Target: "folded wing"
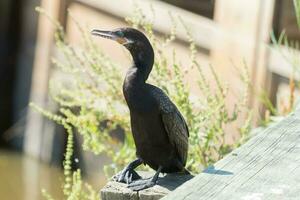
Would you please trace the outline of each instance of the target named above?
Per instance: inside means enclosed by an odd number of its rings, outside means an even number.
[[[187,158],[188,148],[188,140],[189,134],[188,129],[186,123],[184,119],[178,110],[174,105],[173,109],[168,112],[162,110],[162,119],[171,144],[174,146],[178,154],[183,165],[184,166],[185,166]]]

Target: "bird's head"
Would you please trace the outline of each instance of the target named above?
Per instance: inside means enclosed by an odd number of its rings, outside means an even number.
[[[110,31],[95,29],[91,31],[92,35],[98,36],[109,39],[113,40],[121,44],[129,50],[137,67],[146,68],[147,68],[147,72],[150,68],[149,74],[151,71],[154,59],[154,54],[153,49],[149,41],[145,35],[140,31],[136,29],[132,28],[119,28],[114,30]]]

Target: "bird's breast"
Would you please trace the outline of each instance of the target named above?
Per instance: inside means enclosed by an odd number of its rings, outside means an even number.
[[[150,148],[162,146],[167,145],[165,144],[170,142],[169,141],[165,129],[158,111],[154,111],[150,112],[131,112],[131,126],[134,139],[136,144],[137,150],[144,148],[144,149],[148,147]]]
[[[140,158],[153,169],[157,169],[158,166],[169,166],[171,160],[175,154],[174,149],[169,140],[160,116],[159,113],[153,112],[151,113],[131,113],[131,124],[132,132],[136,148],[136,155]]]
[[[132,88],[125,88],[124,87],[123,92],[125,99],[130,111],[136,113],[146,113],[144,114],[148,115],[148,113],[154,113],[158,111],[158,108],[157,103],[154,97],[149,94],[149,92],[143,88],[139,87],[135,88],[131,87]]]

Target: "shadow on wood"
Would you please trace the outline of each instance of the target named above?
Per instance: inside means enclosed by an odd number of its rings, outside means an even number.
[[[224,200],[246,200],[281,199],[298,200],[300,191],[300,104],[294,112],[283,118],[279,121],[270,125],[255,135],[247,142],[214,164],[215,168],[208,169],[196,176],[192,180],[188,181],[162,199],[169,200]]]
[[[104,200],[155,200],[159,199],[163,197],[169,193],[174,190],[188,180],[194,177],[189,175],[174,173],[175,174],[168,174],[164,176],[160,176],[156,185],[153,187],[137,192],[132,191],[131,189],[127,188],[127,184],[117,182],[113,181],[108,182],[106,186],[101,190],[101,199]],[[147,178],[153,176],[153,172],[138,172],[143,178]]]
[[[233,174],[232,172],[219,169],[217,169],[213,166],[211,166],[207,167],[205,170],[204,169],[202,173],[212,174],[221,175],[233,175]]]

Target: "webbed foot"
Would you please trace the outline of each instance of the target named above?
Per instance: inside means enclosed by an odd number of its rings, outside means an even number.
[[[131,183],[127,186],[129,188],[134,191],[138,191],[146,189],[154,186],[156,183],[158,179],[160,173],[162,169],[162,167],[160,166],[154,176],[151,178],[138,180]]]
[[[141,176],[136,172],[132,169],[128,168],[123,169],[120,173],[116,174],[113,178],[114,181],[120,182],[128,184],[131,183],[136,180],[141,179]]]
[[[152,187],[156,184],[156,180],[155,182],[151,179],[141,179],[143,180],[138,180],[131,183],[127,186],[129,188],[134,191],[138,191],[146,189]]]
[[[112,177],[114,178],[111,178],[115,181],[129,184],[130,183],[136,180],[141,179],[141,176],[140,176],[133,170],[137,167],[142,164],[142,160],[139,158],[137,158],[137,159],[133,161],[119,173]]]

